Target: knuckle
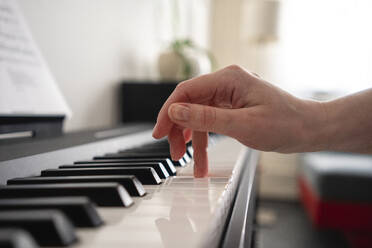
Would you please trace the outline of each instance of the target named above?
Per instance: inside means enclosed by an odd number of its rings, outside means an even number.
[[[175,90],[179,91],[183,91],[184,90],[186,85],[184,84],[187,82],[183,81],[185,82],[182,82],[178,84],[177,85],[175,89]]]
[[[215,126],[216,122],[216,113],[215,109],[210,107],[207,107],[203,109],[201,119],[201,124],[208,129],[212,129]]]
[[[237,83],[242,80],[244,75],[246,72],[243,68],[238,65],[234,64],[225,68],[226,81],[227,80],[233,83]]]
[[[236,64],[233,64],[228,66],[225,68],[229,71],[235,72],[239,72],[243,71],[242,67]]]
[[[188,83],[188,81],[184,81],[180,83],[176,85],[176,87],[172,94],[173,95],[177,96],[177,98],[181,98],[187,101],[190,101],[190,94],[192,91],[192,87],[188,87],[191,85],[186,83]]]

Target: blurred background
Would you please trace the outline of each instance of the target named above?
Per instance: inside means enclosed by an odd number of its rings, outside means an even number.
[[[19,2],[33,35],[74,114],[66,124],[67,131],[91,127],[113,125],[117,120],[115,87],[121,79],[159,79],[158,60],[160,54],[167,49],[171,42],[178,39],[189,39],[199,47],[210,50],[217,62],[216,69],[232,64],[238,64],[261,75],[265,79],[297,95],[307,97],[330,97],[349,93],[369,87],[372,77],[372,35],[370,31],[372,1],[365,0],[281,0],[156,0],[152,1],[140,0],[133,1],[125,0],[69,0],[59,1],[37,0],[30,1],[20,0]]]
[[[66,121],[65,129],[69,131],[113,125],[118,122],[118,87],[121,80],[179,80],[235,64],[257,73],[265,79],[300,97],[304,97],[325,100],[371,87],[372,77],[372,34],[370,30],[372,1],[366,0],[177,0],[66,0],[62,1],[40,0],[18,0],[36,41],[73,113],[73,117]],[[299,154],[285,155],[263,152],[261,161],[260,198],[278,202],[298,202],[296,177]],[[279,218],[277,212],[281,205],[274,208],[262,208],[262,220],[270,223]],[[182,68],[172,68],[168,63],[174,59]],[[264,237],[260,240],[265,244],[276,242]]]

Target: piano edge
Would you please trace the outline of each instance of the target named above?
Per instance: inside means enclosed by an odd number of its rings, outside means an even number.
[[[255,217],[257,177],[255,176],[259,157],[259,151],[245,147],[244,146],[235,165],[230,181],[230,185],[219,201],[225,202],[227,204],[221,204],[219,208],[215,211],[214,223],[210,227],[206,233],[205,237],[208,237],[200,242],[199,247],[215,247],[230,248],[251,247],[254,240],[254,230],[252,230]]]

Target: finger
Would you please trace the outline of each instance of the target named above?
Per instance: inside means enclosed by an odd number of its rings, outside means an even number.
[[[173,126],[172,122],[168,116],[168,109],[171,104],[177,102],[190,102],[194,103],[205,102],[212,99],[218,82],[215,73],[211,73],[180,83],[173,92],[164,104],[161,109],[158,115],[157,122],[154,128],[153,133],[153,138],[161,138],[168,135]]]
[[[205,131],[218,133],[223,134],[234,137],[237,131],[242,129],[243,123],[247,123],[245,119],[247,115],[244,109],[226,109],[207,106],[197,104],[179,103],[173,103],[169,108],[169,116],[172,121],[173,122],[180,126],[191,129],[197,131]]]
[[[208,134],[207,132],[203,132],[193,131],[192,136],[192,143],[194,151],[193,155],[194,163],[194,177],[198,178],[202,177],[206,177],[208,174],[208,157],[207,153],[208,139]]]
[[[192,137],[192,130],[188,128],[185,128],[183,131],[184,138],[185,142],[186,143],[190,142]]]
[[[184,154],[186,150],[186,147],[182,129],[180,129],[175,126],[171,129],[171,130],[168,136],[168,140],[170,145],[170,149],[172,160],[177,160],[181,159]]]

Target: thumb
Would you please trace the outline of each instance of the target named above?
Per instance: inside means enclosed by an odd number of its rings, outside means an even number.
[[[239,113],[235,111],[237,110],[219,108],[197,104],[179,103],[174,103],[170,105],[168,111],[168,115],[171,120],[175,123],[182,127],[189,128],[195,131],[201,131],[212,132],[229,135],[234,128],[234,123],[236,123],[239,117]]]

